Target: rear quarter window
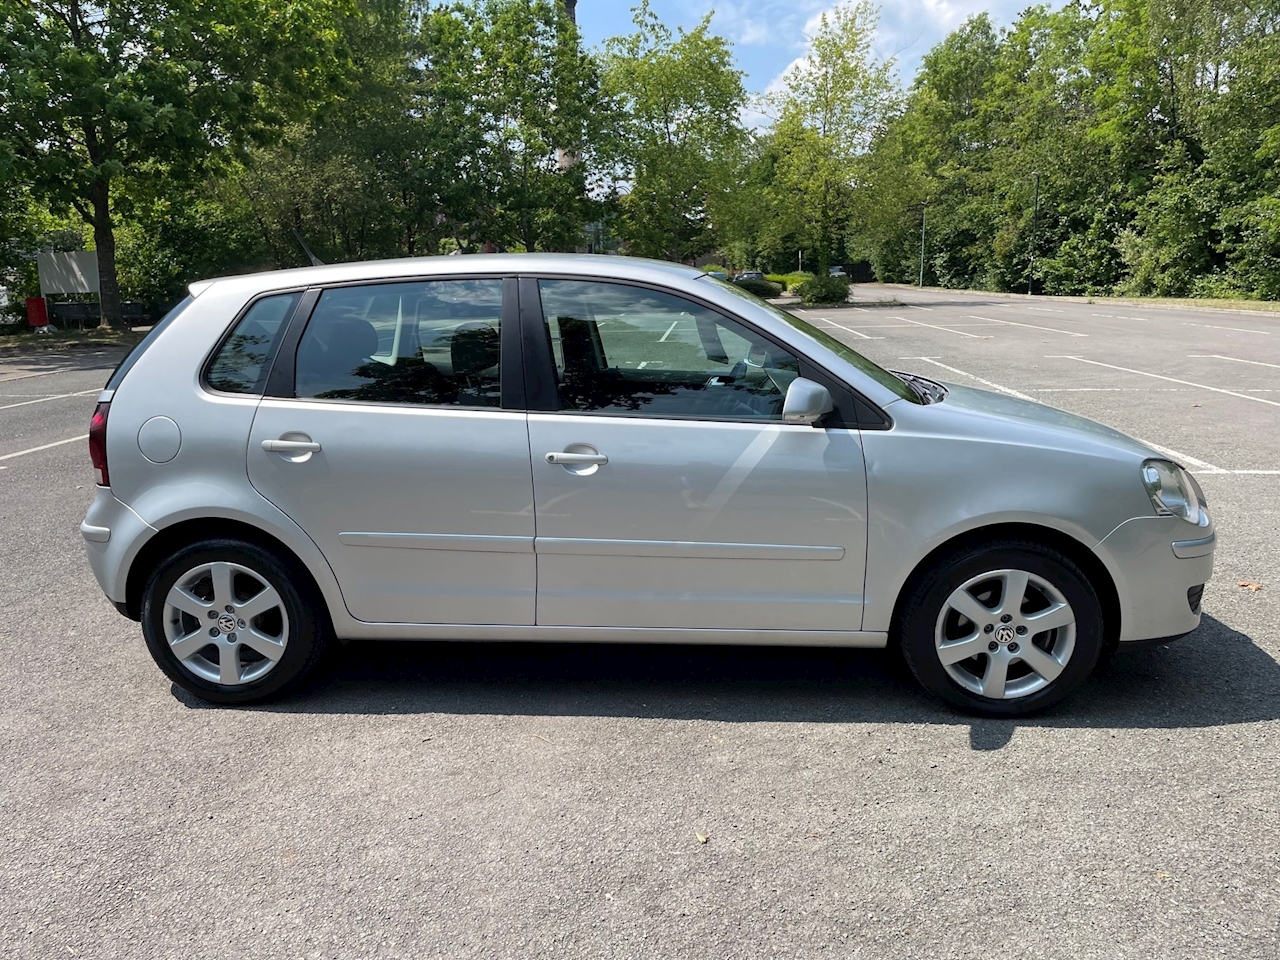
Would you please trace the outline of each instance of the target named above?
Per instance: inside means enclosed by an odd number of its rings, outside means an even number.
[[[269,371],[269,360],[273,355],[282,333],[301,295],[296,293],[264,297],[253,304],[215,354],[209,365],[206,381],[210,388],[221,392],[245,394],[262,394]]]

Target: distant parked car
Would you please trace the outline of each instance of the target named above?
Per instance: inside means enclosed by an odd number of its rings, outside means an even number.
[[[829,268],[829,277],[838,277],[840,278],[849,277],[843,266],[834,266]]]
[[[806,321],[690,267],[627,258],[524,254],[351,263],[199,282],[110,376],[89,425],[89,451],[99,486],[81,528],[92,569],[108,599],[140,625],[151,654],[171,680],[205,700],[245,704],[283,693],[308,673],[331,638],[639,642],[899,647],[926,689],[981,715],[1016,716],[1054,705],[1083,683],[1105,649],[1187,633],[1201,622],[1200,598],[1213,566],[1215,531],[1197,481],[1164,454],[1109,428],[1038,403],[886,370]]]
[[[759,281],[763,281],[766,279],[765,274],[761,271],[743,271],[736,276],[735,281],[748,281],[752,280]]]

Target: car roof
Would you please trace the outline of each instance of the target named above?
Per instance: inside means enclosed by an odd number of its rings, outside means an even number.
[[[366,261],[316,266],[208,279],[194,282],[189,287],[191,294],[196,297],[214,285],[244,287],[255,292],[371,280],[408,280],[443,275],[451,276],[536,273],[597,276],[607,278],[656,281],[689,280],[703,276],[703,271],[679,263],[623,256],[594,254],[516,253],[437,256]]]

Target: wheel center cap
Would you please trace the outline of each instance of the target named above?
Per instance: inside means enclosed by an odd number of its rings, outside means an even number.
[[[1007,644],[1014,640],[1015,636],[1015,632],[1013,627],[1006,624],[997,627],[994,634],[995,640],[1002,645]]]
[[[231,614],[222,613],[217,620],[217,625],[223,634],[231,634],[235,629],[237,624],[235,619]]]

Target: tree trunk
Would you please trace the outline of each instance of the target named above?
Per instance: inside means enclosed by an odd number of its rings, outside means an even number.
[[[103,325],[122,330],[125,326],[122,314],[117,272],[115,240],[109,202],[109,182],[104,179],[98,179],[90,186],[89,197],[92,204],[92,222],[99,274],[101,315]]]

